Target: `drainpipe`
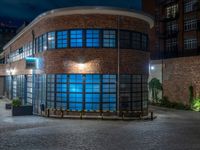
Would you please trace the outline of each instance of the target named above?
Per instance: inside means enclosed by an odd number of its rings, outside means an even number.
[[[120,111],[119,113],[120,109],[120,105],[119,107],[120,103],[120,16],[118,16],[117,21],[118,33],[117,31],[118,35],[117,36],[118,40],[118,44],[117,48],[118,46],[117,53],[117,64],[118,62],[117,67],[117,73],[118,71],[117,76],[118,74],[117,79],[117,112],[119,117]]]

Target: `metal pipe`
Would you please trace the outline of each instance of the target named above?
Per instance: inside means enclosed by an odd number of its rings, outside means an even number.
[[[117,76],[118,74],[117,79],[117,112],[119,117],[119,113],[120,105],[119,107],[120,101],[120,27],[119,29],[120,21],[120,16],[118,16],[117,23],[118,21],[117,25],[118,31],[118,38],[117,36],[118,40],[118,44],[117,55],[117,60],[118,58],[117,63],[117,73],[118,71]]]

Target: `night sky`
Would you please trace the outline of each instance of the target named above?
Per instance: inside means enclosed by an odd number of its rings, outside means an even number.
[[[80,6],[110,6],[117,7],[140,10],[141,8],[141,1],[139,0],[0,0],[0,21],[3,22],[7,22],[8,20],[12,20],[12,23],[18,26],[24,21],[30,21],[32,20],[40,14],[46,11],[53,9],[65,7]]]

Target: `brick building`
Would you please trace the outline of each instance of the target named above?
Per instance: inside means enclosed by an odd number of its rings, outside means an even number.
[[[147,112],[148,91],[147,86],[149,60],[148,41],[148,34],[154,23],[151,17],[143,13],[121,9],[102,7],[78,7],[74,8],[67,8],[54,10],[44,13],[39,16],[19,33],[8,43],[4,46],[4,50],[2,54],[5,58],[5,64],[0,66],[0,74],[6,80],[5,91],[6,96],[12,99],[19,97],[24,104],[33,105],[34,114],[40,114],[40,106],[44,105],[46,109],[63,109],[72,112],[76,112],[81,111],[97,113],[108,112],[119,115],[119,112],[125,111],[131,115],[134,111]]]
[[[194,86],[194,95],[199,96],[200,92],[199,75],[199,71],[200,56],[199,58],[200,50],[200,4],[199,0],[153,0],[148,3],[145,0],[143,4],[143,9],[155,16],[155,27],[151,30],[152,38],[152,43],[150,47],[151,55],[151,65],[155,66],[155,69],[150,71],[150,76],[159,78],[163,83],[163,96],[167,96],[170,101],[180,102],[185,104],[189,104],[189,86]]]

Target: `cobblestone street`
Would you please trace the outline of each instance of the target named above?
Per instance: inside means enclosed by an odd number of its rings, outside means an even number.
[[[71,150],[76,150],[80,149],[85,150],[200,150],[200,113],[188,111],[172,110],[169,109],[152,107],[157,117],[154,121],[112,121],[90,120],[51,119],[36,116],[16,117],[11,117],[9,111],[4,110],[5,101],[0,101],[0,149],[3,150],[64,150],[62,149]]]

